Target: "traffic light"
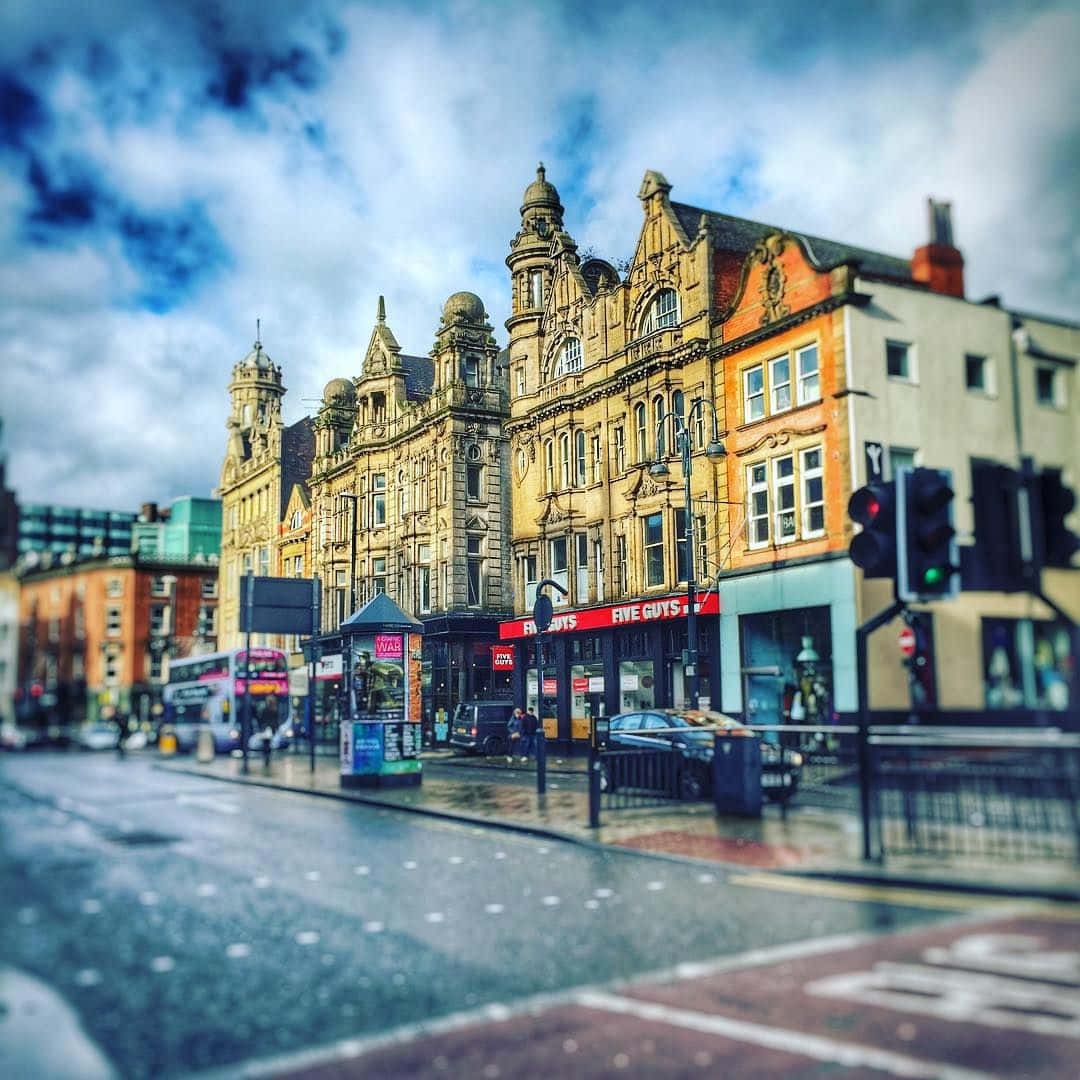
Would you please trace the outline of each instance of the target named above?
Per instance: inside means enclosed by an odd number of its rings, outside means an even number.
[[[855,491],[848,501],[848,516],[863,528],[852,540],[849,551],[852,562],[861,568],[867,578],[895,578],[897,573],[896,489],[895,482],[880,482],[869,484]]]
[[[904,467],[897,471],[897,596],[902,601],[925,600],[955,595],[957,588],[958,558],[954,539],[953,506],[954,493],[951,486],[951,474],[948,470],[920,467]]]
[[[1020,474],[1012,467],[988,460],[971,459],[971,496],[974,524],[975,545],[960,548],[962,580],[962,588],[966,590],[1012,592],[1027,590],[1031,585],[1030,568],[1025,562],[1022,538],[1019,492],[1021,484]],[[1029,553],[1027,564],[1032,560]]]
[[[1036,478],[1037,488],[1036,496],[1033,500],[1033,531],[1041,540],[1041,566],[1061,568],[1070,568],[1075,554],[1080,548],[1080,538],[1066,526],[1065,520],[1077,505],[1076,494],[1062,483],[1061,469],[1044,468]]]

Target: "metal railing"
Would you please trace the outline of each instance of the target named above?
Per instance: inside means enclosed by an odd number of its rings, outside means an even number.
[[[1015,733],[987,730],[877,728],[869,734],[873,794],[871,832],[879,859],[894,855],[958,856],[1011,861],[1031,858],[1080,860],[1080,737],[1055,731]]]
[[[681,755],[675,749],[647,749],[627,748],[602,750],[596,756],[594,768],[598,768],[601,808],[609,810],[616,810],[659,805],[682,797],[683,763]]]

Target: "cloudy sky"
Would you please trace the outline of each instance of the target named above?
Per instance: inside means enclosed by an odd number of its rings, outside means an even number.
[[[631,254],[642,214],[635,195],[645,169],[660,169],[674,186],[673,198],[908,257],[926,237],[925,197],[950,199],[971,298],[997,293],[1012,307],[1080,319],[1080,15],[1072,3],[931,2],[710,3],[348,2],[344,0],[104,0],[7,0],[0,9],[0,412],[9,478],[20,500],[135,510],[139,503],[213,492],[225,448],[228,373],[251,346],[260,317],[264,347],[285,372],[287,422],[310,412],[329,378],[356,374],[383,293],[390,325],[407,353],[428,352],[446,296],[464,288],[483,297],[501,343],[510,302],[504,261],[524,190],[541,158],[567,209],[566,224],[581,246],[614,260]]]

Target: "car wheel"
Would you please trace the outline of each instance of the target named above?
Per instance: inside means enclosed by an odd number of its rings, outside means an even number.
[[[483,751],[486,756],[497,756],[504,753],[504,744],[502,739],[495,735],[490,735],[484,740],[483,747]]]
[[[681,773],[679,785],[681,799],[688,801],[701,800],[704,796],[704,785],[702,777],[698,769],[688,768]]]

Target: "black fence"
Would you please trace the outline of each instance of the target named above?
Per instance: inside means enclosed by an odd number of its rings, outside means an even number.
[[[890,855],[958,856],[1013,861],[1035,858],[1080,860],[1080,737],[1052,732],[1005,734],[998,732],[973,733],[946,729],[873,729],[869,735],[873,821],[865,823],[873,842],[872,854],[885,859]]]
[[[939,728],[913,726],[873,727],[866,734],[865,779],[860,768],[860,731],[854,725],[822,727],[776,726],[751,728],[764,744],[763,759],[782,751],[794,764],[795,785],[774,802],[772,813],[811,807],[860,817],[866,840],[865,848],[873,858],[903,855],[1021,861],[1028,858],[1080,860],[1080,736],[1046,729],[1014,733],[999,729]],[[700,785],[701,769],[674,749],[611,748],[595,752],[590,760],[590,824],[598,826],[601,812],[717,798],[710,785]],[[864,816],[862,796],[864,778],[869,796]]]

